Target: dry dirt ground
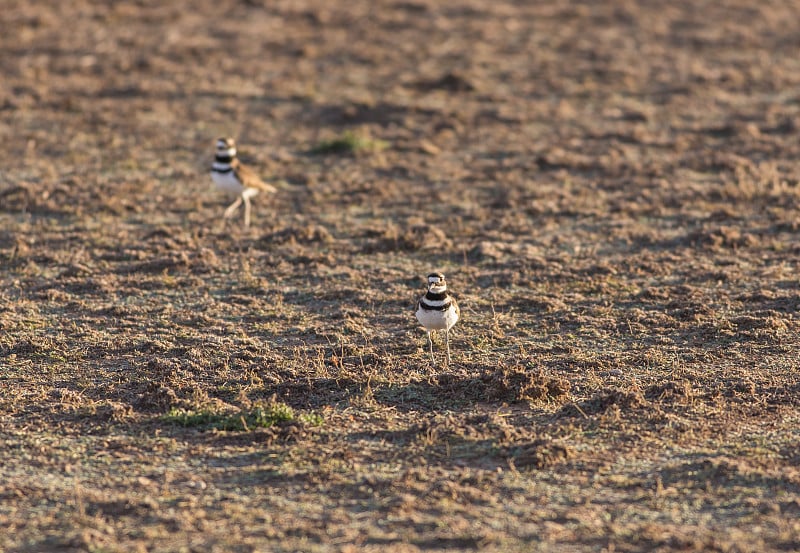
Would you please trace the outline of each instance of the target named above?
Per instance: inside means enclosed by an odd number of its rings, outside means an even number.
[[[332,0],[137,2],[4,0],[0,19],[0,551],[42,551],[743,551],[800,549],[799,219],[800,197],[800,42],[797,1],[624,1]],[[236,136],[244,159],[280,189],[276,196],[255,198],[252,228],[220,217],[228,200],[212,188],[208,172],[216,136]],[[432,367],[412,307],[432,269],[444,271],[462,306],[450,367]]]

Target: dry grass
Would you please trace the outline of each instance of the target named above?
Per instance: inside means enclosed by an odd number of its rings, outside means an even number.
[[[652,3],[300,2],[93,3],[73,0],[61,3],[11,2],[0,13],[0,136],[0,477],[0,551],[545,551],[794,550],[800,548],[798,245],[798,68],[793,2]],[[255,198],[252,228],[221,220],[224,204],[207,177],[214,137],[235,135],[249,163],[282,187],[273,198]],[[411,314],[427,272],[445,271],[464,313],[452,337],[454,361],[447,370],[429,367],[425,338]],[[309,155],[316,145],[351,136],[368,142],[342,141],[345,155]]]

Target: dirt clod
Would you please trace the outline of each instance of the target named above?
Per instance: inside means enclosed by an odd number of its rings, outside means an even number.
[[[536,371],[519,366],[499,368],[491,374],[482,377],[487,399],[495,401],[509,401],[513,402],[526,401],[537,401],[557,399],[568,394],[570,389],[570,384],[566,379],[549,377],[542,371]]]

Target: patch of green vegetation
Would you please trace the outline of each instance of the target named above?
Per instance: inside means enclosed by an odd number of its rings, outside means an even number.
[[[311,149],[311,153],[317,155],[340,154],[355,154],[365,152],[372,152],[381,151],[389,147],[389,143],[385,141],[371,138],[369,135],[346,130],[342,135],[331,139],[321,141]]]
[[[172,408],[168,413],[160,417],[162,421],[171,423],[186,427],[194,427],[218,425],[224,421],[229,416],[222,414],[216,413],[211,410],[189,410],[181,408]]]
[[[324,419],[321,414],[316,413],[305,413],[298,416],[298,420],[310,426],[320,426],[324,423]]]
[[[258,427],[265,428],[296,420],[312,426],[320,426],[323,422],[322,416],[314,413],[302,414],[296,417],[292,408],[284,403],[257,403],[246,409],[242,409],[239,413],[222,413],[210,408],[194,409],[174,408],[161,417],[162,421],[186,427],[193,427],[232,431],[248,431]]]

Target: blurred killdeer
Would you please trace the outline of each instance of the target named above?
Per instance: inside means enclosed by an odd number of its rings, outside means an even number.
[[[444,274],[439,273],[428,274],[428,292],[418,301],[416,313],[417,320],[426,328],[429,343],[432,363],[435,367],[435,360],[433,354],[433,344],[430,333],[434,330],[445,330],[447,353],[447,362],[450,363],[449,331],[459,319],[460,311],[455,298],[448,292]]]
[[[240,162],[237,156],[236,144],[233,138],[223,138],[217,139],[215,159],[212,166],[211,175],[214,182],[219,188],[238,197],[224,212],[224,218],[230,218],[244,201],[245,215],[244,223],[245,227],[249,227],[251,206],[250,199],[262,191],[272,193],[278,192],[275,187],[262,181],[254,171]]]

